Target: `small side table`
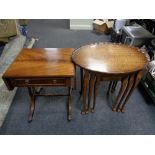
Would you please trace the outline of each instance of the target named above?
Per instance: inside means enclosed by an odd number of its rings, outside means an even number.
[[[35,108],[35,100],[37,96],[68,96],[68,102],[67,106],[68,112],[68,120],[72,120],[72,115],[71,110],[72,112],[71,97],[72,89],[74,85],[75,71],[75,67],[73,63],[72,64],[71,59],[72,51],[75,49],[69,48],[46,48],[44,49],[23,49],[14,61],[3,75],[3,79],[5,83],[9,90],[13,90],[15,86],[16,87],[27,87],[28,89],[29,95],[31,99],[29,118],[28,121],[31,122],[34,114]],[[36,91],[37,86],[38,87],[68,87],[68,93],[66,94],[42,94],[40,90],[40,92]]]

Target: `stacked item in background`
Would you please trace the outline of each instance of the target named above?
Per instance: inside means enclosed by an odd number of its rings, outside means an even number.
[[[111,28],[113,27],[114,21],[113,19],[97,19],[93,21],[93,28],[95,32],[100,33],[109,34]]]
[[[0,19],[0,42],[3,42],[7,43],[11,37],[12,37],[22,34],[25,36],[27,35],[26,32],[26,27],[28,23],[28,20],[24,19],[18,19],[20,20],[12,19]]]

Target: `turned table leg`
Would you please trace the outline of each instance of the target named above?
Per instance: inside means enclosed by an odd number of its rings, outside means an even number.
[[[80,79],[81,77],[81,82],[80,95],[82,95],[83,83],[83,77],[84,79],[83,74],[83,70],[84,69],[80,68],[80,77],[81,75]]]
[[[107,96],[108,95],[109,97],[111,91],[112,94],[113,93],[114,93],[115,90],[117,85],[117,81],[110,81],[108,88]]]
[[[100,82],[100,76],[97,76],[96,79],[95,83],[94,92],[93,103],[93,107],[91,111],[94,112],[95,112],[96,99],[99,86]]]
[[[68,96],[69,94],[68,99],[68,120],[70,121],[72,118],[72,104],[71,106],[72,102],[71,99],[72,87],[69,87],[68,89],[69,93]]]
[[[95,74],[90,74],[90,78],[89,87],[88,102],[88,109],[87,110],[89,114],[90,111],[90,105],[92,93],[93,88],[94,84]]]
[[[89,72],[87,71],[85,71],[84,77],[83,88],[82,92],[83,96],[83,100],[84,104],[83,102],[84,106],[83,104],[83,111],[82,109],[81,114],[87,114],[87,109],[86,96],[87,87],[87,83],[89,79]]]
[[[35,109],[35,97],[34,92],[35,94],[35,89],[30,87],[28,87],[28,90],[31,101],[30,104],[30,109],[28,121],[29,123],[32,122],[33,117]]]
[[[108,87],[107,95],[109,96],[110,95],[110,91],[113,83],[111,80]]]
[[[133,84],[131,89],[128,94],[125,100],[122,105],[121,110],[121,112],[124,112],[124,108],[127,101],[136,87],[140,81],[142,77],[143,73],[143,71],[139,71],[136,75],[135,77],[134,84]]]
[[[119,101],[122,95],[125,90],[128,80],[127,76],[125,79],[124,77],[121,81],[121,87],[115,102],[112,108],[112,111],[116,111],[117,107],[118,107]]]
[[[128,82],[127,87],[121,99],[117,108],[117,111],[120,112],[122,108],[123,102],[123,101],[126,97],[131,89],[134,83],[134,80],[135,74],[133,74],[129,76],[129,78]]]
[[[114,93],[115,90],[117,85],[117,81],[113,81],[112,83],[114,84],[112,84],[111,93]]]

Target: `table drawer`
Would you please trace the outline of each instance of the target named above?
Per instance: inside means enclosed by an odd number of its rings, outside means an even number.
[[[66,79],[64,78],[52,78],[48,79],[14,79],[12,80],[12,84],[16,86],[24,86],[27,85],[25,86],[30,85],[66,85]]]

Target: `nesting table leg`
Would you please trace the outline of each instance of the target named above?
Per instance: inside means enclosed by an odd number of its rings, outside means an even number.
[[[138,73],[127,76],[123,78],[122,77],[121,83],[121,87],[114,103],[112,107],[112,111],[123,112],[124,112],[124,108],[127,101],[131,95],[133,91],[138,84],[142,77],[143,73],[143,71],[139,71]],[[83,109],[81,112],[81,114],[85,114],[89,113],[90,109],[91,98],[92,94],[93,87],[94,85],[93,103],[93,107],[91,108],[91,112],[95,112],[96,99],[99,86],[100,82],[100,76],[94,74],[87,71],[85,71],[84,78],[81,78],[81,80],[84,79],[83,82],[83,89],[82,91],[84,103],[83,105]],[[113,92],[114,92],[115,89],[117,84],[117,81],[112,81],[114,82],[110,82],[108,89],[107,94],[108,95]],[[88,107],[87,104],[86,93],[87,87],[87,83],[89,80],[89,75],[90,77],[89,87],[88,102]]]
[[[137,86],[141,79],[143,74],[143,71],[139,71],[136,75],[135,77],[134,84],[133,84],[131,89],[128,94],[125,100],[122,105],[121,110],[121,112],[124,112],[124,108],[127,101],[131,95],[135,88]]]
[[[127,76],[125,79],[124,77],[121,81],[121,87],[115,102],[112,108],[112,111],[116,111],[119,103],[119,101],[122,95],[125,90],[128,80]]]
[[[117,111],[120,112],[122,108],[123,102],[131,89],[134,83],[134,80],[135,74],[133,74],[129,76],[128,83],[125,91],[121,99],[117,108]]]
[[[35,94],[35,89],[30,87],[28,87],[28,90],[31,101],[30,104],[30,109],[28,121],[29,123],[32,122],[33,117],[35,109],[35,97],[34,92]]]
[[[90,109],[90,105],[92,93],[93,88],[94,84],[95,75],[94,74],[90,74],[90,78],[89,87],[88,102],[88,109],[87,110],[89,114]]]
[[[115,90],[117,85],[117,81],[113,81],[112,83],[114,84],[112,84],[111,93],[114,93]]]
[[[113,83],[111,80],[108,87],[107,95],[109,96],[110,95],[110,91]]]
[[[95,112],[96,99],[99,86],[100,82],[100,77],[98,76],[97,75],[95,83],[94,92],[93,103],[93,107],[91,111],[94,112]]]
[[[83,96],[84,106],[82,112],[81,110],[81,114],[87,114],[87,109],[86,96],[87,87],[87,83],[89,79],[89,72],[87,71],[85,71],[84,77],[83,88],[82,92]]]
[[[80,68],[81,81],[81,86],[80,95],[82,95],[83,83],[84,82],[83,79],[84,78],[83,75],[83,70],[84,69]]]

